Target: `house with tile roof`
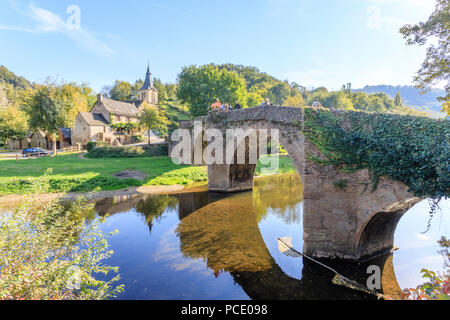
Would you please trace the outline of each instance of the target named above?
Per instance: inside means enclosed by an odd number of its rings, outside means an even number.
[[[111,145],[117,145],[128,144],[132,142],[132,136],[139,133],[137,127],[132,124],[137,124],[143,103],[145,102],[150,105],[158,106],[158,90],[154,87],[152,75],[148,66],[145,79],[144,84],[138,93],[139,100],[135,101],[119,101],[106,98],[101,94],[97,94],[97,100],[92,108],[90,112],[81,112],[77,115],[72,133],[72,144],[80,144],[84,147],[90,141],[100,141],[109,143]]]

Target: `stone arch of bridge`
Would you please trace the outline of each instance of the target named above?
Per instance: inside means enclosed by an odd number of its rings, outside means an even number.
[[[214,191],[230,192],[251,190],[253,186],[254,174],[255,176],[256,163],[249,163],[241,164],[237,163],[237,153],[241,146],[245,144],[246,159],[248,160],[250,150],[248,146],[250,137],[246,137],[245,140],[241,141],[241,145],[234,145],[234,163],[221,165],[214,164],[208,166],[209,184],[209,190]],[[304,150],[303,145],[305,137],[299,132],[298,128],[293,126],[280,124],[275,122],[259,120],[254,122],[249,121],[239,125],[236,129],[240,129],[246,132],[250,129],[260,132],[260,130],[266,130],[268,140],[279,144],[285,149],[293,163],[301,179],[303,179],[304,161]],[[258,151],[257,161],[263,153]],[[273,135],[275,129],[277,133]],[[220,182],[216,183],[218,179]]]

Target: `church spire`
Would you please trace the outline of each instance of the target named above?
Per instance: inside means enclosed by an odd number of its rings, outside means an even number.
[[[154,88],[153,84],[153,80],[152,75],[150,71],[149,63],[148,62],[148,67],[147,69],[146,76],[143,87],[139,90],[146,90]]]

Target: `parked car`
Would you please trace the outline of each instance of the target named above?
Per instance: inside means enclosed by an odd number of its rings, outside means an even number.
[[[28,149],[24,149],[22,152],[23,157],[28,157],[35,156],[40,157],[51,156],[53,153],[40,148],[26,148]]]

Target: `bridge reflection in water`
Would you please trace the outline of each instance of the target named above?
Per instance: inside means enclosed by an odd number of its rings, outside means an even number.
[[[201,190],[170,195],[137,196],[119,199],[104,199],[97,202],[96,207],[99,214],[114,214],[129,211],[134,208],[141,216],[148,226],[150,234],[161,217],[169,208],[178,212],[178,223],[175,232],[179,238],[179,249],[184,259],[191,260],[203,260],[216,277],[223,273],[229,273],[250,299],[377,299],[373,296],[332,284],[333,273],[305,259],[285,257],[298,269],[298,276],[294,277],[283,270],[284,263],[280,263],[280,255],[275,253],[273,244],[277,236],[286,236],[286,230],[270,230],[270,238],[265,237],[260,227],[269,214],[276,216],[286,224],[298,228],[298,237],[302,232],[302,186],[297,174],[274,176],[255,180],[255,189],[251,192],[229,195],[216,194]],[[323,261],[344,275],[365,285],[368,276],[366,272],[368,265],[378,265],[382,271],[382,288],[384,293],[396,298],[401,293],[393,270],[392,255],[386,255],[370,261],[364,262]],[[120,265],[120,256],[116,256],[115,263]],[[130,298],[145,299],[145,296],[135,296]],[[181,282],[178,287],[173,289],[183,290]],[[148,270],[148,277],[152,277],[152,270]],[[296,248],[301,249],[301,244],[295,243]],[[124,283],[129,288],[134,284]],[[164,296],[171,299],[170,294]],[[193,276],[186,273],[186,277]]]

